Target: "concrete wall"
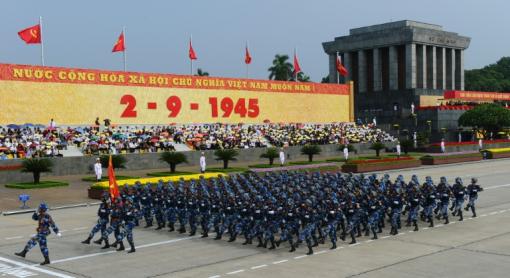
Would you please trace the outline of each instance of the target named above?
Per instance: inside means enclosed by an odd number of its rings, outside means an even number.
[[[92,156],[84,156],[82,157],[75,157],[53,158],[54,165],[52,173],[43,174],[43,177],[50,175],[54,176],[77,175],[93,175],[93,166],[96,157]],[[160,153],[146,153],[142,154],[126,154],[127,161],[125,170],[139,170],[150,169],[167,168],[169,164],[159,161]],[[252,163],[267,162],[267,159],[261,159],[260,155],[265,152],[265,148],[241,149],[237,158],[237,162]],[[0,171],[0,184],[4,184],[8,182],[28,182],[32,180],[31,173],[22,173],[17,170],[13,171]],[[308,158],[300,154],[301,146],[294,146],[284,149],[290,161],[296,161],[305,160]],[[341,152],[337,151],[338,145],[323,145],[321,148],[322,152],[318,159],[323,157],[342,156]],[[195,151],[184,152],[189,162],[180,166],[196,166],[198,172],[200,152]],[[373,151],[369,149],[370,144],[355,144],[359,153],[372,153]],[[208,165],[217,164],[214,155],[214,150],[205,151]],[[0,162],[0,166],[15,165],[19,165],[21,160],[6,160]],[[387,147],[393,147],[394,143],[387,143]]]

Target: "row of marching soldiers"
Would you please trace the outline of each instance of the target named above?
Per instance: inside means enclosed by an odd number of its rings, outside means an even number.
[[[103,248],[110,248],[108,236],[114,232],[116,242],[111,245],[124,251],[123,239],[126,237],[131,247],[130,252],[134,252],[133,229],[144,218],[146,229],[154,225],[158,231],[168,226],[170,232],[177,231],[182,234],[189,228],[189,236],[194,236],[200,226],[203,237],[208,237],[210,232],[215,232],[215,240],[220,240],[225,234],[229,235],[229,243],[241,236],[245,238],[243,245],[251,244],[255,239],[259,247],[274,249],[288,241],[291,253],[303,243],[307,244],[309,254],[313,254],[313,248],[329,239],[332,249],[336,248],[338,237],[343,241],[350,236],[350,244],[356,243],[357,237],[372,235],[375,240],[389,222],[391,235],[396,235],[401,227],[401,219],[406,220],[406,226],[412,226],[417,232],[420,220],[434,226],[434,218],[443,219],[448,225],[450,210],[463,221],[463,209],[470,210],[476,218],[475,200],[482,189],[474,177],[466,188],[461,178],[457,178],[452,186],[443,176],[437,186],[429,176],[422,185],[414,175],[408,183],[400,174],[393,182],[387,174],[379,180],[375,174],[370,176],[334,173],[277,172],[263,175],[253,174],[232,175],[227,177],[186,181],[142,185],[138,184],[132,187],[124,187],[119,198],[110,205],[108,196],[104,197],[98,212],[99,220],[83,243],[89,244],[95,233],[101,231],[102,237],[94,243],[105,244]],[[466,200],[470,202],[464,209],[463,204]]]

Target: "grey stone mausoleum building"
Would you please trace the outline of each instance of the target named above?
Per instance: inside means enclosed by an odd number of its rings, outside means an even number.
[[[337,37],[332,41],[322,43],[324,50],[329,56],[329,82],[335,83],[353,80],[355,88],[355,116],[369,122],[374,116],[380,124],[390,124],[401,123],[405,125],[405,119],[409,118],[412,104],[416,107],[436,105],[442,97],[445,90],[464,90],[464,51],[470,45],[470,38],[452,32],[444,31],[442,26],[414,21],[405,20],[358,28],[350,29],[349,35]],[[336,68],[336,59],[337,55],[341,57],[342,62],[349,72],[348,76],[344,78],[338,76]]]

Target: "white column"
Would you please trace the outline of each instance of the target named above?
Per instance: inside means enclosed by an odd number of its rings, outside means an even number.
[[[453,90],[455,89],[455,60],[455,50],[450,48],[446,50],[446,89]]]
[[[330,54],[329,57],[329,83],[339,83],[338,80],[338,76],[336,66],[336,53],[334,54]]]
[[[427,88],[427,46],[425,45],[417,45],[417,87],[420,88]]]
[[[379,48],[374,48],[373,51],[373,81],[374,91],[381,91],[382,89],[382,68],[381,53]]]
[[[412,89],[416,88],[416,78],[417,74],[416,59],[416,44],[412,43],[410,44],[406,44],[405,49],[405,66],[406,78],[406,89]]]
[[[350,80],[351,82],[352,68],[352,64],[350,52],[345,52],[343,56],[343,61],[342,61],[344,66],[347,70],[349,75],[345,76],[345,81],[346,85]]]
[[[456,84],[455,89],[458,90],[464,90],[464,52],[461,48],[460,50],[456,50],[456,57],[455,55],[456,61],[456,67],[455,69],[456,73],[455,78]]]
[[[427,88],[432,89],[436,89],[437,87],[437,60],[436,47],[434,46],[427,46],[426,49],[427,63],[426,61],[427,67]]]
[[[436,48],[437,60],[437,64],[436,68],[437,76],[437,89],[446,89],[446,53],[445,48],[439,47]]]
[[[398,51],[396,46],[390,46],[389,49],[389,89],[392,90],[397,90],[398,88]]]

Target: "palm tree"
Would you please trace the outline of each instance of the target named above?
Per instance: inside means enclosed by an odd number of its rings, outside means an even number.
[[[272,80],[288,81],[292,76],[293,69],[293,65],[289,62],[288,63],[289,57],[288,55],[282,55],[276,54],[272,66],[267,70],[270,72],[269,79]]]
[[[380,151],[386,148],[386,147],[383,143],[379,142],[374,142],[370,147],[370,149],[374,150],[376,153],[376,157],[379,157],[380,155]]]
[[[124,155],[112,155],[112,165],[114,169],[126,168],[125,167],[126,159]],[[100,161],[103,168],[108,168],[109,160],[109,155],[103,155],[100,157]]]
[[[321,153],[321,149],[318,145],[314,145],[308,144],[301,148],[301,154],[309,156],[308,157],[309,162],[312,162],[313,160],[313,156]]]
[[[298,81],[303,82],[311,82],[311,81],[310,77],[303,73],[304,72],[299,72],[297,76]]]
[[[228,166],[229,161],[234,161],[238,159],[234,158],[238,155],[238,152],[236,150],[232,149],[219,149],[215,151],[214,154],[216,156],[216,160],[220,160],[223,161],[223,168],[227,170]]]
[[[274,159],[278,157],[279,157],[279,153],[277,149],[273,147],[269,147],[271,148],[267,148],[265,153],[263,153],[259,156],[262,158],[266,158],[269,159],[269,165],[273,165]]]
[[[40,174],[44,172],[51,172],[51,168],[53,164],[51,160],[46,158],[30,158],[28,159],[24,159],[22,163],[22,172],[29,172],[33,174],[34,185],[35,184],[39,184],[40,180]]]
[[[176,166],[179,164],[188,162],[187,158],[183,153],[179,152],[172,151],[170,152],[165,152],[161,154],[159,160],[168,163],[170,167],[170,171],[171,173],[175,173]]]
[[[195,75],[200,76],[209,76],[209,73],[205,71],[204,71],[200,68],[197,69],[197,74]]]

